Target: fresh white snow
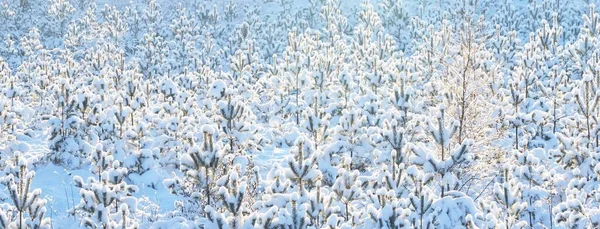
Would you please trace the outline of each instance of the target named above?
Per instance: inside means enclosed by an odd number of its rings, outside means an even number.
[[[0,228],[599,228],[600,222],[600,15],[595,1],[518,0],[510,1],[410,0],[377,0],[355,1],[333,0],[204,0],[186,1],[150,0],[117,1],[105,0],[21,0],[0,2]]]

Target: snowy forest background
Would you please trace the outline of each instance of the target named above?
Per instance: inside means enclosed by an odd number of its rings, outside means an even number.
[[[434,228],[599,228],[600,224],[600,21],[596,1],[536,0],[372,0],[367,2],[335,0],[200,0],[177,3],[165,0],[121,1],[97,0],[7,0],[0,2],[0,228]]]

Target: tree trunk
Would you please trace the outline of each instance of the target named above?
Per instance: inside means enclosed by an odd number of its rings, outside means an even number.
[[[518,151],[519,147],[519,137],[518,130],[518,126],[515,125],[515,147]]]

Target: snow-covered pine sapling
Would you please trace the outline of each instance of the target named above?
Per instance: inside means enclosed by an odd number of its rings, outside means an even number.
[[[401,46],[399,49],[404,52],[407,51],[408,46],[410,46],[410,40],[406,33],[407,28],[409,23],[410,23],[410,19],[407,8],[405,1],[399,0],[384,0],[379,3],[382,11],[382,23],[386,30],[388,30],[391,36],[395,38]]]
[[[339,214],[339,208],[332,207],[333,199],[328,188],[324,187],[321,181],[317,181],[315,185],[313,191],[309,193],[307,210],[307,214],[310,219],[309,225],[314,226],[318,228],[325,224],[325,219],[334,214]]]
[[[157,31],[157,27],[161,25],[163,19],[163,15],[161,13],[161,7],[157,2],[156,0],[151,0],[147,1],[147,6],[144,10],[142,15],[143,21],[147,29]]]
[[[333,131],[332,139],[336,141],[330,145],[328,151],[338,154],[341,156],[347,155],[351,160],[349,165],[351,169],[365,170],[369,168],[372,158],[367,154],[371,151],[368,150],[372,147],[365,130],[366,118],[361,113],[361,109],[354,107],[350,107],[343,111],[338,123],[338,124]]]
[[[86,53],[85,57],[86,63],[88,63],[90,70],[95,76],[100,76],[101,73],[103,69],[107,66],[109,62],[109,58],[107,55],[107,53],[103,52],[104,50],[99,49]]]
[[[240,167],[237,163],[229,172],[229,173],[216,181],[218,188],[217,196],[218,196],[220,200],[218,204],[213,204],[213,206],[222,206],[225,212],[214,209],[213,207],[209,205],[205,206],[205,210],[207,214],[208,221],[204,226],[218,228],[241,228],[252,222],[245,220],[245,216],[249,213],[248,204],[245,200],[247,190],[247,177],[238,175]]]
[[[157,2],[156,0],[149,0],[146,8],[142,13],[142,21],[146,28],[146,32],[140,41],[137,46],[138,51],[135,53],[139,58],[140,70],[143,72],[144,78],[155,78],[158,74],[162,73],[161,65],[163,65],[165,52],[163,49],[166,45],[160,30],[162,22],[161,6]]]
[[[517,65],[514,71],[514,76],[518,78],[519,84],[523,87],[524,93],[524,100],[526,109],[528,109],[524,111],[528,112],[530,111],[528,107],[531,107],[535,97],[536,97],[535,88],[533,87],[536,81],[539,80],[537,73],[539,66],[539,61],[535,58],[538,58],[538,53],[539,49],[536,49],[536,46],[534,33],[530,33],[529,38],[530,42],[525,43],[522,51],[519,56],[521,60],[519,65]]]
[[[204,36],[204,42],[202,43],[201,50],[198,52],[200,55],[194,58],[193,67],[197,70],[201,68],[208,69],[217,69],[217,66],[223,61],[221,57],[224,51],[217,46],[216,42],[211,33],[207,32],[203,32],[205,33],[200,36]],[[202,64],[204,66],[199,66]],[[205,78],[207,77],[202,77]]]
[[[563,28],[559,23],[559,16],[557,12],[552,12],[552,25],[549,25],[547,21],[543,19],[541,27],[536,32],[536,36],[540,42],[537,44],[542,46],[543,50],[549,50],[552,57],[556,56],[557,52],[563,48],[560,46],[562,42]]]
[[[7,165],[4,171],[6,175],[0,178],[0,183],[7,187],[9,196],[12,204],[8,209],[0,209],[0,228],[32,228],[47,229],[51,227],[49,218],[45,218],[46,208],[46,200],[41,197],[41,189],[30,190],[31,183],[35,175],[35,171],[29,171],[28,166],[32,161],[26,159],[20,151],[15,152],[11,163]]]
[[[121,82],[125,79],[127,70],[124,68],[126,67],[125,62],[125,55],[122,51],[120,54],[116,55],[114,62],[117,62],[113,64],[118,65],[111,68],[114,72],[108,74],[110,79],[112,79],[113,85],[116,88],[121,88],[122,86]]]
[[[374,176],[375,180],[374,180],[376,191],[378,194],[381,190],[385,190],[387,192],[391,192],[394,194],[393,198],[399,198],[404,196],[408,193],[409,189],[406,188],[408,180],[406,174],[406,165],[403,163],[399,163],[395,168],[395,175],[388,168],[393,166],[382,165],[382,169],[375,172],[377,172]]]
[[[503,73],[499,75],[499,79],[494,79],[495,82],[490,86],[494,94],[498,91],[498,89],[506,86],[506,83],[503,78],[511,75],[512,69],[518,64],[518,60],[517,55],[521,48],[520,41],[516,31],[512,31],[507,34],[503,34],[501,25],[497,24],[496,23],[495,28],[494,36],[490,40],[491,46],[491,51],[493,55],[496,60],[502,61],[502,65],[500,67],[500,72]]]
[[[239,79],[243,75],[248,78],[248,84],[253,84],[252,80],[252,76],[250,73],[251,63],[256,61],[256,58],[253,57],[254,51],[254,45],[251,36],[250,26],[247,22],[243,22],[239,27],[235,35],[237,43],[240,47],[231,57],[231,66],[234,79]]]
[[[433,202],[430,208],[427,220],[428,221],[427,225],[430,225],[436,228],[450,229],[459,227],[459,225],[465,228],[477,228],[475,225],[474,217],[478,212],[477,208],[476,208],[472,198],[459,191],[451,191],[444,197]]]
[[[18,94],[18,91],[20,91],[20,88],[15,88],[14,82],[11,81],[9,87],[4,89],[3,94],[11,101],[11,105],[10,111],[9,111],[5,113],[6,119],[6,123],[11,131],[14,132],[15,125],[14,124],[12,120],[15,120],[12,118],[15,113],[15,106],[14,101]]]
[[[229,2],[225,5],[224,12],[224,16],[226,20],[226,21],[231,22],[236,18],[237,14],[236,12],[240,11],[238,9],[237,11],[237,6],[234,2],[236,1],[227,1]]]
[[[593,149],[593,142],[595,138],[597,148],[598,144],[598,137],[594,137],[592,132],[594,130],[592,121],[596,116],[598,111],[598,107],[600,103],[600,89],[593,82],[593,76],[586,72],[574,91],[574,98],[576,103],[578,107],[579,114],[581,114],[585,120],[585,131],[587,132],[586,139],[586,145],[589,149]]]
[[[194,18],[189,16],[189,11],[179,3],[174,18],[171,23],[170,27],[174,37],[173,41],[169,45],[171,52],[170,64],[175,65],[171,67],[179,73],[183,71],[185,67],[189,65],[195,52],[195,31],[194,27],[196,23]]]
[[[512,172],[516,177],[520,178],[525,185],[523,185],[522,198],[528,203],[528,207],[523,210],[523,214],[527,214],[529,225],[533,227],[538,223],[542,223],[540,220],[544,213],[545,205],[544,201],[549,195],[548,191],[542,187],[545,181],[543,175],[545,171],[545,167],[540,163],[540,159],[531,152],[533,151],[526,151],[523,153],[518,152],[516,149],[513,153],[517,162],[517,166],[514,167],[514,171]]]
[[[58,31],[52,31],[56,37],[62,37],[66,27],[70,20],[76,10],[72,5],[70,1],[58,0],[50,0],[48,10],[49,21],[54,25],[58,25],[58,27],[50,26],[50,28],[54,28]]]
[[[127,80],[125,84],[125,93],[126,95],[124,101],[125,105],[131,109],[130,116],[131,125],[135,127],[134,116],[134,115],[136,111],[141,109],[146,106],[146,102],[144,98],[140,95],[141,93],[139,89],[140,85],[134,81],[139,78],[137,77],[131,77],[135,79],[133,79]]]
[[[302,196],[301,198],[297,193],[293,193],[290,201],[287,205],[286,213],[288,218],[286,223],[288,228],[298,229],[307,228],[309,220],[307,213],[307,205],[301,203],[304,201]]]
[[[521,202],[521,195],[522,186],[512,175],[512,166],[508,164],[505,164],[503,170],[503,182],[495,184],[493,193],[496,201],[503,206],[505,212],[503,216],[505,228],[508,229],[519,222],[521,217],[521,212],[527,208],[527,202]]]
[[[528,133],[526,140],[526,145],[527,149],[542,147],[546,144],[546,140],[550,138],[547,134],[546,128],[544,128],[548,126],[549,113],[541,110],[542,109],[546,110],[550,108],[545,106],[549,105],[545,101],[543,97],[538,100],[540,101],[539,106],[543,108],[536,109],[529,113],[526,117],[527,121],[531,124],[525,129]]]
[[[304,136],[299,136],[296,141],[295,146],[290,151],[290,155],[287,159],[286,177],[294,181],[297,191],[303,196],[306,189],[310,190],[320,178],[320,172],[317,167],[317,159],[313,147],[313,143]]]
[[[409,202],[405,199],[395,199],[396,193],[384,191],[387,189],[379,189],[372,193],[367,193],[368,198],[367,213],[363,216],[368,216],[369,218],[365,220],[364,226],[370,228],[409,228],[411,224],[409,218],[412,212],[410,211]]]
[[[404,152],[406,141],[405,131],[403,127],[400,126],[404,124],[404,117],[399,117],[393,114],[399,114],[393,112],[391,120],[385,120],[384,122],[383,137],[389,145],[391,149],[391,157],[390,161],[391,167],[391,174],[394,181],[398,180],[401,173],[398,173],[398,170],[405,165],[408,161],[408,157],[407,152]]]
[[[429,121],[426,127],[425,131],[429,132],[437,144],[437,148],[441,150],[441,156],[438,158],[436,151],[432,152],[423,146],[417,146],[411,143],[409,147],[414,154],[411,158],[411,161],[422,168],[427,172],[437,173],[442,178],[441,187],[440,185],[442,198],[447,190],[448,191],[454,189],[458,185],[457,176],[454,172],[455,167],[459,166],[464,163],[470,161],[472,158],[471,147],[473,143],[470,139],[464,140],[459,147],[452,152],[448,153],[449,158],[445,157],[448,150],[449,152],[450,140],[456,132],[459,123],[455,120],[448,128],[445,124],[445,106],[441,104],[437,116],[438,122],[436,127]]]
[[[358,81],[354,78],[357,76],[348,71],[351,71],[346,67],[344,67],[340,72],[336,78],[337,78],[342,88],[342,97],[344,101],[344,105],[340,108],[346,108],[349,106],[349,102],[352,103],[352,97],[356,87],[357,87],[356,82]]]
[[[319,18],[318,15],[319,15],[319,11],[322,7],[322,6],[325,1],[321,0],[308,0],[309,5],[305,12],[304,13],[303,18],[307,21],[310,28],[315,28]]]
[[[232,94],[228,94],[226,100],[219,103],[220,107],[220,114],[224,120],[226,124],[222,127],[224,128],[225,132],[230,134],[233,132],[237,119],[242,116],[243,112],[245,111],[245,107],[232,101]]]
[[[0,21],[3,25],[0,29],[6,30],[11,27],[12,22],[17,14],[15,7],[6,2],[1,5],[0,6]]]
[[[168,78],[162,81],[160,91],[161,92],[163,96],[165,101],[167,101],[171,103],[175,101],[175,97],[180,93],[178,86],[175,82]]]
[[[292,185],[292,181],[286,177],[285,170],[276,164],[267,175],[266,179],[261,181],[262,187],[264,187],[264,191],[261,198],[253,204],[252,209],[259,214],[248,217],[253,223],[253,227],[270,228],[276,227],[291,228],[297,228],[300,226],[305,227],[308,222],[308,206],[307,202],[309,197],[306,195],[307,191],[305,189],[303,194],[298,195],[299,191],[294,189]],[[316,212],[320,213],[319,209],[311,209]],[[317,205],[320,203],[313,203]]]
[[[132,3],[134,2],[130,2],[125,8],[123,12],[128,28],[127,32],[132,35],[129,36],[131,40],[127,45],[127,49],[133,48],[129,45],[138,41],[140,32],[142,28],[142,19],[138,10],[137,6]]]
[[[285,37],[285,32],[279,29],[278,24],[279,22],[272,22],[274,23],[269,23],[265,25],[264,32],[265,30],[265,36],[258,42],[262,42],[258,46],[264,48],[263,53],[264,52],[263,56],[267,57],[267,63],[272,64],[277,62],[277,53],[281,53],[283,45],[282,42]],[[275,72],[279,71],[272,68],[268,70],[272,73],[277,73]]]
[[[235,92],[231,89],[227,89],[225,92],[225,98],[217,102],[218,111],[220,118],[220,128],[225,134],[226,142],[227,143],[230,151],[237,154],[243,154],[246,152],[250,152],[257,147],[253,139],[256,135],[256,131],[254,125],[253,125],[255,117],[252,112],[249,111],[248,107],[239,101],[235,100],[242,100],[242,98],[236,96],[234,97]]]
[[[78,109],[78,99],[75,94],[75,90],[69,80],[64,78],[60,78],[59,83],[55,85],[54,92],[58,102],[58,109],[55,115],[48,120],[50,132],[50,148],[53,152],[50,158],[53,162],[57,164],[73,162],[78,165],[78,158],[82,157],[86,157],[90,149],[89,144],[84,139],[84,134],[80,128],[86,123],[79,117],[80,113]]]
[[[14,37],[10,34],[7,34],[4,41],[5,45],[1,50],[0,53],[1,53],[8,59],[12,56],[17,55],[19,52],[18,48],[16,44],[17,42]],[[6,16],[10,17],[14,16],[14,12],[9,9],[2,9]]]
[[[330,115],[324,113],[320,113],[315,109],[317,105],[317,101],[315,101],[315,107],[310,107],[305,110],[306,115],[306,119],[303,120],[301,124],[304,129],[308,131],[312,137],[312,141],[314,144],[315,150],[317,150],[320,143],[324,143],[329,135],[329,123]]]
[[[594,153],[594,150],[587,148],[584,143],[587,140],[576,136],[568,136],[567,134],[557,133],[556,136],[559,143],[558,148],[549,151],[550,154],[563,169],[570,170],[578,169],[581,176],[588,178],[594,177],[593,172],[593,167],[599,160],[598,154]]]
[[[537,85],[540,89],[544,96],[552,100],[551,110],[552,120],[552,133],[556,135],[558,123],[560,119],[560,111],[561,106],[564,102],[564,95],[566,91],[570,91],[571,90],[565,87],[561,84],[566,78],[566,73],[563,69],[559,71],[558,65],[554,65],[550,70],[549,75],[550,80],[545,85],[542,81],[538,81]]]
[[[27,58],[35,54],[40,50],[44,47],[43,46],[41,42],[41,38],[39,29],[35,27],[32,27],[27,34],[21,37],[19,41],[19,44],[20,50],[19,54]]]
[[[513,82],[515,83],[510,83],[510,92],[509,90],[511,102],[510,101],[514,108],[514,116],[511,121],[511,123],[515,129],[515,149],[519,149],[519,129],[523,124],[523,118],[521,114],[520,112],[519,114],[519,107],[521,103],[525,100],[525,98],[521,92],[519,86],[518,82]]]
[[[15,109],[14,102],[17,95],[18,88],[15,88],[14,82],[12,81],[11,81],[8,87],[3,90],[3,94],[7,97],[6,98],[10,99],[11,103],[11,111],[14,111]]]
[[[399,79],[400,83],[400,87],[394,85],[394,93],[392,98],[391,96],[393,106],[401,112],[401,119],[399,125],[405,129],[407,123],[409,119],[408,114],[409,109],[411,105],[411,99],[414,93],[412,87],[405,85],[405,79]]]
[[[162,72],[161,67],[163,63],[164,59],[158,58],[164,54],[164,49],[163,51],[165,45],[162,37],[152,30],[145,34],[137,46],[138,52],[135,53],[139,56],[139,62],[140,69],[144,76],[144,79],[151,79],[155,78],[158,74]]]
[[[341,208],[344,209],[343,214],[346,223],[351,224],[348,226],[356,226],[354,220],[354,215],[356,207],[355,203],[363,198],[363,189],[361,186],[361,181],[359,180],[359,176],[360,172],[357,170],[350,170],[351,158],[345,157],[343,164],[343,167],[339,169],[337,178],[331,188],[332,192],[337,200],[341,204]]]
[[[214,203],[215,196],[213,188],[214,188],[214,182],[217,176],[217,170],[222,161],[223,153],[221,149],[221,145],[217,137],[217,133],[215,128],[208,125],[201,127],[203,136],[200,147],[196,146],[189,150],[189,153],[183,156],[181,160],[183,171],[185,172],[187,180],[191,181],[197,189],[192,193],[192,197],[199,199],[205,205],[210,205]]]
[[[126,124],[125,122],[127,118],[132,112],[131,108],[127,106],[123,106],[123,102],[124,101],[121,100],[117,101],[118,105],[118,109],[114,111],[114,116],[117,121],[119,125],[119,139],[122,139],[124,131]]]
[[[119,161],[112,161],[112,157],[107,157],[104,163],[109,164],[108,168],[101,172],[99,181],[90,176],[85,183],[82,177],[76,175],[73,179],[76,187],[80,189],[81,200],[79,204],[74,207],[71,212],[82,217],[81,222],[81,226],[88,228],[137,228],[138,224],[133,215],[126,211],[135,212],[137,199],[131,195],[138,191],[138,187],[134,185],[130,185],[125,182],[125,178],[128,172],[126,168],[122,168]]]
[[[217,5],[215,4],[212,9],[209,9],[206,5],[208,4],[200,3],[198,1],[198,6],[195,6],[196,10],[195,12],[195,16],[198,20],[200,28],[201,27],[216,27],[218,22],[220,18],[219,13],[217,9]]]
[[[424,173],[418,170],[417,166],[411,166],[407,168],[407,174],[411,184],[412,188],[408,198],[410,202],[410,208],[417,216],[412,218],[412,227],[422,229],[430,227],[425,225],[425,220],[426,214],[429,210],[434,201],[434,197],[433,192],[428,185],[432,182],[434,177],[431,173]]]
[[[207,205],[204,210],[207,214],[207,218],[208,222],[204,224],[206,225],[204,226],[210,226],[214,228],[224,229],[229,228],[231,228],[228,223],[227,219],[225,217],[221,212],[214,209],[211,205]]]
[[[292,183],[290,179],[285,176],[285,170],[276,163],[263,181],[264,191],[265,196],[269,197],[269,195],[279,195],[277,194],[287,195],[291,192],[293,192]],[[265,200],[264,205],[268,207],[275,205],[278,206],[282,206],[275,201],[273,202],[274,198],[262,198]]]
[[[175,119],[171,119],[175,122],[179,122],[178,126],[182,127],[175,131],[175,137],[178,139],[182,139],[182,141],[186,141],[191,144],[192,140],[192,133],[186,131],[194,131],[189,124],[193,124],[196,117],[190,114],[195,111],[194,106],[195,100],[193,95],[188,94],[187,89],[184,89],[176,96],[174,105],[175,109],[179,111],[176,115]]]
[[[286,80],[288,84],[287,91],[288,96],[290,97],[290,101],[295,101],[292,111],[295,115],[296,126],[300,124],[300,104],[301,84],[300,73],[302,70],[304,64],[302,60],[304,57],[301,52],[303,42],[302,37],[296,28],[288,33],[287,39],[288,45],[285,50],[282,57],[283,61],[283,75]],[[292,95],[295,99],[291,99]]]
[[[596,206],[592,207],[588,203],[597,203],[599,194],[593,195],[587,190],[590,190],[590,186],[596,186],[593,182],[582,176],[579,169],[572,169],[570,175],[572,175],[568,184],[564,191],[564,199],[551,210],[554,215],[553,219],[558,226],[566,228],[598,228],[600,225],[600,212],[598,211]]]
[[[108,170],[114,160],[113,156],[110,153],[103,150],[103,146],[100,144],[98,144],[95,149],[89,156],[90,163],[90,167],[89,169],[92,174],[96,174],[98,176],[98,180],[101,180],[101,175],[104,171]]]
[[[382,122],[384,111],[381,107],[381,102],[379,102],[377,97],[373,92],[369,92],[369,94],[364,97],[366,101],[364,102],[363,107],[363,115],[365,118],[366,123],[367,127],[379,127],[382,123]]]
[[[459,124],[457,132],[457,141],[460,143],[469,138],[475,138],[486,134],[477,131],[481,129],[477,124],[482,125],[487,125],[482,121],[487,112],[481,109],[484,98],[491,94],[487,87],[481,87],[480,85],[488,85],[491,80],[489,76],[494,75],[497,67],[493,64],[492,53],[488,51],[484,44],[485,41],[480,41],[479,34],[479,26],[477,21],[471,21],[471,19],[465,19],[462,23],[462,29],[460,41],[453,46],[457,46],[454,51],[450,51],[450,55],[455,52],[459,54],[448,68],[450,75],[448,78],[456,80],[456,85],[450,85],[449,92],[452,98],[451,101],[455,110],[453,114],[457,117]],[[444,30],[449,30],[446,24]],[[471,7],[463,5],[466,8]]]
[[[438,145],[441,150],[441,160],[444,161],[446,154],[445,156],[447,150],[450,145],[450,141],[453,136],[458,128],[459,124],[456,120],[452,121],[448,127],[446,127],[446,120],[445,114],[446,108],[443,104],[439,106],[439,111],[436,118],[437,120],[437,126],[436,126],[430,122],[427,123],[426,131],[432,136],[434,140]]]
[[[10,68],[9,64],[4,58],[0,57],[0,75],[2,78],[2,83],[7,82],[4,80],[11,79],[12,70]],[[41,65],[44,66],[48,66],[46,65]]]
[[[568,66],[566,69],[570,74],[567,81],[581,79],[585,78],[585,74],[594,68],[593,63],[593,59],[598,58],[596,49],[597,50],[600,44],[598,40],[600,21],[600,16],[596,10],[594,5],[590,3],[588,13],[582,16],[583,24],[579,26],[577,26],[580,31],[577,36],[576,40],[566,45],[565,46],[564,54],[566,58],[565,61]],[[597,88],[600,81],[597,75],[595,81]]]
[[[158,168],[159,166],[158,160],[159,158],[159,154],[160,150],[156,148],[152,149],[149,147],[145,147],[137,150],[133,150],[129,156],[125,159],[127,163],[123,165],[128,166],[130,173],[136,173],[142,175],[147,172]],[[155,189],[156,189],[155,183],[145,184]]]

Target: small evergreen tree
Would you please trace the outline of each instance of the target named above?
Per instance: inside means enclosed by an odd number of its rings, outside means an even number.
[[[25,152],[16,151],[10,163],[5,167],[4,172],[6,175],[0,178],[0,183],[7,187],[10,199],[12,203],[5,208],[0,208],[0,227],[5,228],[33,228],[46,229],[51,228],[50,219],[45,217],[46,211],[46,200],[41,197],[41,189],[30,190],[33,179],[35,176],[35,171],[29,171],[28,166],[33,162],[24,157],[22,153],[27,153]]]

